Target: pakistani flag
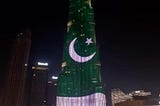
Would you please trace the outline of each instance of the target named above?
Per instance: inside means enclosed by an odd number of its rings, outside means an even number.
[[[67,24],[67,34],[65,37],[64,43],[64,47],[62,69],[62,73],[59,75],[58,80],[58,85],[57,106],[106,106],[106,102],[105,93],[102,85],[100,72],[100,68],[99,55],[98,50],[96,46],[95,30],[94,26],[95,28],[93,9],[91,5],[91,0],[70,0],[69,15],[69,20]]]

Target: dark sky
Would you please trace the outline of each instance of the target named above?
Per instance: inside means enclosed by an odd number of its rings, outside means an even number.
[[[125,91],[129,91],[137,89],[145,89],[149,90],[156,91],[160,90],[160,77],[159,79],[160,71],[160,44],[159,40],[160,30],[160,24],[159,3],[154,1],[126,0],[94,0],[96,31],[98,45],[100,52],[102,67],[102,73],[103,81],[105,82],[107,89],[116,88],[120,88]],[[32,31],[32,43],[30,59],[30,63],[32,64],[38,61],[49,62],[50,68],[50,75],[57,75],[61,71],[60,69],[62,57],[63,43],[63,37],[66,33],[66,27],[68,11],[68,0],[46,0],[44,1],[25,1],[17,2],[13,1],[0,3],[0,32],[2,37],[5,34],[10,34],[14,33],[21,28],[29,27]]]

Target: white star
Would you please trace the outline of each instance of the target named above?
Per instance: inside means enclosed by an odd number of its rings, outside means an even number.
[[[91,42],[92,44],[93,42],[92,43],[92,38],[87,38],[85,44],[86,42],[89,46]]]

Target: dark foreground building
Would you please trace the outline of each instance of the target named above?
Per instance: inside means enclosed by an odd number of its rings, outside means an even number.
[[[25,30],[24,32],[18,34],[16,39],[15,44],[13,48],[13,50],[11,54],[11,58],[8,67],[7,76],[5,80],[5,84],[3,93],[2,106],[25,106],[24,97],[25,86],[26,76],[28,60],[30,50],[31,40],[31,32],[29,30]]]
[[[115,104],[114,106],[159,106],[159,101],[157,99],[149,97],[133,97],[135,98],[126,101]]]
[[[53,76],[53,77],[49,79],[48,84],[48,88],[47,95],[48,93],[47,100],[47,105],[45,106],[56,106],[56,96],[57,92],[56,94],[57,90],[57,78]]]
[[[10,59],[11,53],[11,48],[13,48],[13,41],[15,40],[15,36],[14,36],[11,34],[0,34],[0,61],[1,59],[0,64],[0,82],[1,80],[0,84],[1,82],[0,93],[0,104],[2,104],[2,94],[4,87],[5,73],[6,75],[7,66]]]
[[[48,67],[43,65],[35,65],[37,66],[33,66],[32,69],[32,83],[31,88],[30,101],[30,105],[28,106],[46,106],[47,102],[47,88],[48,84],[47,86],[48,82]]]

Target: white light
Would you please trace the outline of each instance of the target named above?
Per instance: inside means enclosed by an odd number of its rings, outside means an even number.
[[[140,91],[135,91],[135,93],[140,93]]]
[[[160,105],[160,100],[159,103]]]
[[[52,76],[52,79],[58,79],[58,77],[56,76]]]
[[[44,63],[38,62],[38,65],[47,66],[48,66],[48,63]]]

